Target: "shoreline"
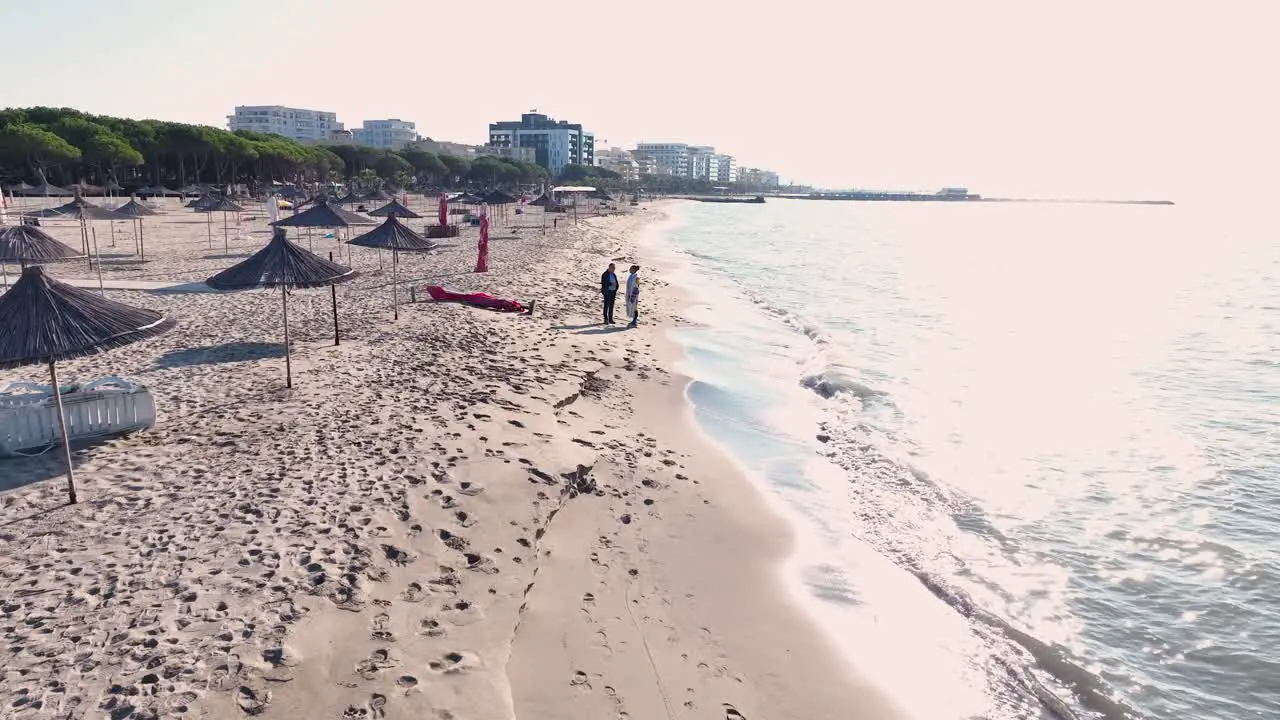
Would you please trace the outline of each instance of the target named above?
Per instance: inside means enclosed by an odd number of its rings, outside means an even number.
[[[777,570],[794,540],[786,524],[718,449],[682,422],[694,422],[667,328],[678,321],[680,294],[658,271],[643,275],[642,329],[618,334],[598,324],[596,276],[609,259],[638,253],[638,237],[661,211],[643,211],[543,232],[535,226],[494,229],[489,275],[470,274],[475,239],[468,235],[428,256],[401,255],[401,277],[419,286],[440,277],[451,289],[538,300],[536,316],[513,316],[454,305],[408,304],[391,323],[384,261],[375,251],[353,248],[361,278],[339,290],[343,345],[332,348],[328,292],[300,292],[293,304],[295,388],[283,390],[273,293],[160,293],[108,290],[107,297],[176,314],[180,327],[156,340],[65,364],[68,380],[111,374],[141,381],[155,392],[161,418],[154,429],[75,452],[84,503],[61,507],[57,456],[0,461],[8,475],[0,491],[0,587],[10,658],[1,691],[18,717],[48,712],[74,717],[133,713],[205,718],[350,716],[447,718],[668,717],[897,717],[877,691],[858,680],[787,593]],[[205,223],[172,206],[147,226],[148,277],[189,281],[232,262],[205,244]],[[258,248],[266,235],[250,221],[231,243],[237,256]],[[114,238],[107,278],[130,279],[136,271]],[[40,377],[30,368],[0,373],[0,381]],[[333,241],[316,238],[317,253],[335,249]],[[76,230],[50,223],[65,242]],[[52,270],[68,278],[83,272],[74,266]]]

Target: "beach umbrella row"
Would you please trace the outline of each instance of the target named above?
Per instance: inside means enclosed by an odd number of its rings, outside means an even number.
[[[106,299],[49,277],[40,265],[25,268],[19,281],[0,298],[0,370],[35,364],[48,364],[65,459],[69,504],[77,501],[69,440],[57,369],[58,362],[84,356],[119,347],[160,334],[174,326],[173,320],[158,312],[134,307]]]

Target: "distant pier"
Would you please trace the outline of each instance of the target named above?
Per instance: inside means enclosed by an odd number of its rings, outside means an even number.
[[[1116,200],[1094,199],[1018,198],[987,198],[963,188],[945,188],[937,193],[913,192],[871,191],[824,192],[811,193],[803,195],[778,195],[777,197],[792,199],[879,202],[969,202],[1094,204],[1149,205],[1174,205],[1174,201],[1164,200]]]

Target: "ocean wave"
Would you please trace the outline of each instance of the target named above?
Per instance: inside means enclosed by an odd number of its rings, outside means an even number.
[[[930,532],[931,518],[946,519],[959,530],[984,537],[1009,551],[1013,542],[992,523],[981,508],[962,497],[952,495],[920,469],[890,457],[872,443],[854,436],[852,428],[844,431],[839,423],[823,422],[821,426],[830,458],[851,474],[849,480],[865,491],[867,497],[885,499],[884,488],[891,487],[894,508],[868,512],[864,517],[881,519],[888,524],[875,523],[867,528],[870,532],[858,534],[901,568],[915,577],[929,592],[969,621],[971,626],[992,648],[1005,647],[991,656],[1018,694],[1033,699],[1055,720],[1084,720],[1069,698],[1091,715],[1108,720],[1134,720],[1142,716],[1134,709],[1112,697],[1106,681],[1074,662],[1067,652],[1035,637],[979,604],[967,591],[948,580],[946,564],[935,568],[920,553],[923,548],[912,540],[913,535]],[[1037,676],[1036,670],[1051,679],[1048,683]]]
[[[869,387],[842,373],[830,370],[804,376],[800,382],[801,386],[811,390],[823,398],[830,399],[842,394],[847,394],[857,398],[864,403],[869,400],[881,400],[889,397],[889,393]]]

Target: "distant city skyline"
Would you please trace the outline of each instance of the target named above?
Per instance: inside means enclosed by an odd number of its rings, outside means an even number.
[[[640,11],[567,0],[559,8],[595,28],[589,40],[542,42],[558,32],[556,17],[518,12],[524,5],[498,0],[485,14],[505,17],[478,37],[466,21],[406,0],[382,1],[376,24],[334,0],[224,1],[214,11],[197,4],[121,0],[66,8],[45,3],[0,4],[10,70],[0,76],[0,104],[67,106],[94,113],[224,126],[235,105],[267,103],[333,111],[351,129],[367,119],[404,118],[426,137],[482,145],[489,122],[533,110],[583,123],[606,146],[630,148],[650,140],[713,145],[734,156],[739,167],[763,167],[817,186],[931,190],[964,185],[986,194],[1172,197],[1209,191],[1275,193],[1280,159],[1280,111],[1267,92],[1280,52],[1268,36],[1280,10],[1269,4],[1182,5],[1139,0],[1124,3],[1082,2],[1054,8],[1009,1],[834,4],[800,0],[777,12],[755,13],[714,0],[692,4],[657,0]],[[652,47],[669,33],[672,17],[684,28],[713,28],[718,42]],[[450,28],[455,19],[457,32],[431,32],[431,59],[425,59],[418,42],[422,28]],[[370,72],[365,56],[376,48],[379,72]],[[472,84],[459,79],[465,71],[481,79]]]

